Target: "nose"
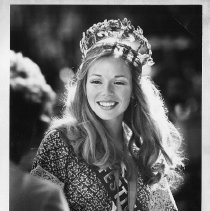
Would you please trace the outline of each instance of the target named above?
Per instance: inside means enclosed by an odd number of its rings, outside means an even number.
[[[114,92],[114,85],[110,82],[106,82],[108,83],[104,84],[104,93],[107,94],[113,94]]]

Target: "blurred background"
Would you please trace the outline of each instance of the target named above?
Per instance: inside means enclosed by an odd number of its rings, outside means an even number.
[[[183,147],[188,158],[184,172],[185,182],[174,194],[179,210],[188,211],[197,211],[201,210],[201,86],[202,64],[202,5],[178,5],[176,6],[144,5],[36,5],[10,5],[10,49],[19,52],[33,60],[40,68],[42,73],[57,95],[57,99],[53,109],[54,116],[60,115],[63,108],[62,100],[65,93],[65,84],[72,76],[77,69],[81,60],[81,56],[79,46],[79,42],[82,37],[82,32],[94,24],[105,19],[115,19],[127,17],[132,22],[134,26],[138,25],[142,28],[152,47],[154,63],[156,64],[151,67],[145,67],[143,73],[151,76],[159,88],[168,107],[170,120],[175,123],[184,137]],[[40,122],[40,133],[33,140],[32,147],[38,147],[44,130]],[[25,162],[30,158],[25,157]]]

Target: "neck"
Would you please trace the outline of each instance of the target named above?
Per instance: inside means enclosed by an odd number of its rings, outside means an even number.
[[[105,120],[104,122],[105,126],[112,138],[116,143],[116,144],[118,143],[122,143],[123,139],[123,135],[122,120],[116,120],[108,121],[110,120]]]

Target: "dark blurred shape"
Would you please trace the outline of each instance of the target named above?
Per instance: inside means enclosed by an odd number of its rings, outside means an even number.
[[[22,56],[22,54],[11,51],[10,58],[10,158],[13,162],[18,163],[23,155],[29,150],[29,147],[34,147],[40,144],[35,141],[35,136],[40,136],[49,124],[55,98],[55,94],[51,88],[46,82],[38,66],[28,58]]]
[[[46,82],[37,64],[36,64],[31,60],[20,53],[15,53],[14,51],[10,51],[10,182],[9,203],[10,211],[58,211],[69,211],[68,205],[61,189],[57,186],[49,182],[32,176],[22,170],[23,169],[27,170],[31,164],[35,151],[29,151],[30,146],[35,144],[32,139],[38,134],[42,133],[49,122],[53,104],[55,99],[55,94],[51,88]],[[42,122],[42,130],[38,132],[38,124],[40,128],[40,122]],[[26,164],[21,166],[21,159]]]
[[[42,180],[29,174],[22,171],[22,170],[12,163],[10,163],[10,186],[9,205],[10,211],[69,211],[68,205],[61,189],[54,184],[48,181]]]
[[[187,33],[194,38],[198,39],[199,43],[201,41],[200,38],[202,34],[202,26],[200,21],[198,18],[198,14],[201,14],[202,10],[202,6],[200,5],[192,6],[194,5],[186,5],[188,6],[180,7],[170,7],[169,5],[168,10],[169,12],[176,22],[182,27],[184,28]]]

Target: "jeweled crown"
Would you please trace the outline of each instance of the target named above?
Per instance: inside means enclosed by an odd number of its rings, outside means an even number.
[[[135,29],[131,22],[125,18],[121,21],[120,19],[116,20],[104,20],[104,22],[100,22],[95,24],[91,27],[85,32],[83,32],[83,36],[80,42],[80,47],[82,54],[82,58],[84,59],[89,51],[99,46],[103,46],[107,50],[112,50],[114,54],[116,54],[123,57],[134,64],[136,66],[140,65],[142,66],[146,64],[148,65],[152,65],[154,64],[153,60],[151,56],[152,54],[151,47],[147,39],[143,35],[143,30],[139,26]]]

